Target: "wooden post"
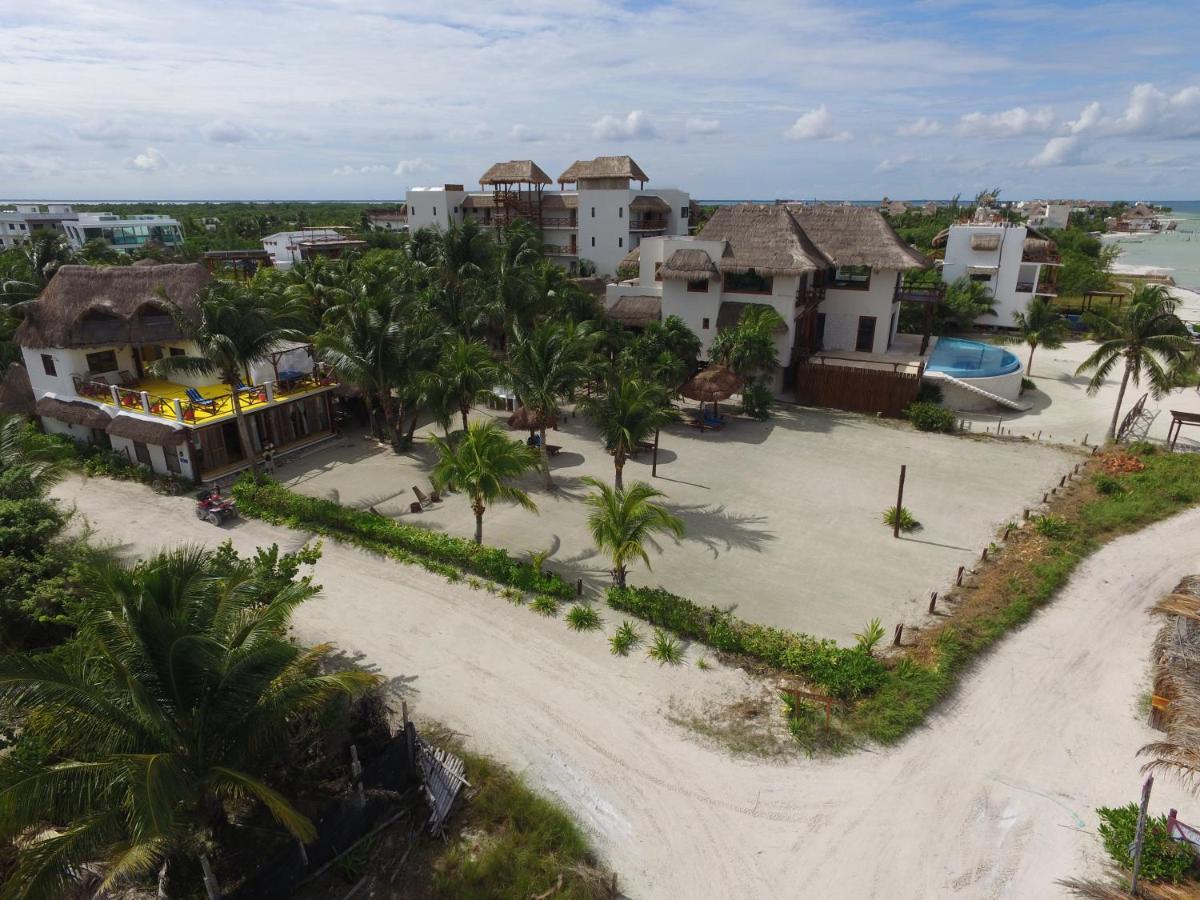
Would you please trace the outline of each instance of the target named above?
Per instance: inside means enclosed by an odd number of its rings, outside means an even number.
[[[1030,516],[1030,512],[1029,508],[1023,508],[1023,520],[1028,521]]]
[[[930,614],[934,613],[938,595],[936,591],[931,592],[929,605],[928,607],[928,611]]]
[[[657,477],[657,460],[659,445],[659,429],[655,430],[652,461],[652,477]]]
[[[204,884],[208,900],[221,900],[221,893],[210,864],[207,855],[201,855],[200,859],[202,870]]]
[[[1145,835],[1145,830],[1149,800],[1153,782],[1153,776],[1149,775],[1144,783],[1133,849],[1133,859],[1132,876],[1130,892],[1133,896],[1138,896],[1138,886]]]
[[[1060,479],[1059,486],[1060,487],[1066,486],[1065,485],[1066,481],[1066,477],[1065,475]]]
[[[1083,446],[1088,446],[1088,438],[1089,434],[1085,434],[1085,436],[1082,442]]]
[[[582,578],[578,578],[576,585],[576,592],[577,596],[582,596],[583,590],[583,583]]]
[[[1047,503],[1049,498],[1049,494],[1048,493],[1044,493],[1042,502],[1043,504]]]
[[[964,573],[965,569],[965,566],[960,565],[957,572],[956,579],[956,585],[961,586]]]
[[[984,547],[981,556],[981,561],[987,562],[988,556],[988,547]]]
[[[901,514],[906,473],[906,465],[902,465],[900,472],[893,530],[893,538],[899,538],[901,521]],[[897,638],[897,644],[899,639]]]
[[[1008,525],[1005,530],[1003,534],[1002,540],[1007,541],[1012,529],[1012,525]]]
[[[900,646],[904,626],[902,623],[896,625],[894,632],[893,646],[898,647]]]

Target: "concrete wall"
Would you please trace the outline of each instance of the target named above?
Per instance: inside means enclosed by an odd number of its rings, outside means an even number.
[[[998,270],[989,281],[988,285],[995,300],[996,316],[982,316],[976,321],[979,325],[1009,328],[1014,327],[1013,313],[1025,309],[1033,294],[1016,290],[1026,234],[1026,226],[1001,224],[977,225],[953,225],[948,236],[942,273],[944,282],[951,283],[966,273],[970,266],[997,266]],[[998,250],[974,250],[971,246],[971,235],[998,235],[1002,237]]]
[[[1001,409],[999,405],[986,398],[941,379],[929,379],[943,389],[943,406],[959,411],[980,411]],[[1010,400],[1017,400],[1020,393],[1023,370],[993,377],[962,379],[973,386]]]
[[[164,447],[152,444],[146,445],[151,462],[151,467],[154,472],[166,475],[173,474],[166,464],[167,453],[175,456],[179,464],[179,474],[186,479],[195,480],[195,475],[191,463],[189,443],[185,443],[176,447]],[[131,463],[138,464],[134,442],[126,438],[110,436],[113,451],[125,456]]]
[[[889,349],[898,320],[896,313],[898,306],[893,301],[898,272],[891,270],[873,270],[868,290],[856,290],[827,288],[825,298],[818,310],[825,315],[824,350],[855,350],[860,316],[872,316],[876,318],[874,341],[871,352],[884,353]]]
[[[463,217],[462,204],[467,195],[467,191],[448,191],[440,186],[429,188],[410,188],[406,193],[406,203],[408,211],[408,227],[413,231],[425,227],[445,230],[452,224],[462,223]]]
[[[111,382],[117,380],[121,371],[126,371],[136,376],[132,347],[111,345],[85,348],[21,348],[35,398],[39,398],[49,393],[68,399],[77,395],[74,385],[73,376],[85,377],[89,371],[87,361],[88,354],[112,349],[117,355],[118,369],[107,372],[97,372],[92,375],[101,375]],[[185,386],[200,387],[214,383],[214,376],[173,373],[168,380]],[[185,355],[196,354],[196,346],[192,342],[177,341],[161,344],[164,354],[168,354],[171,347],[183,350]],[[42,358],[43,354],[53,357],[56,375],[52,376],[46,374]],[[312,367],[310,361],[306,372]]]
[[[613,275],[622,260],[632,248],[629,231],[629,207],[631,192],[626,189],[607,189],[603,190],[580,190],[578,213],[578,258],[592,261],[596,265],[597,275]]]

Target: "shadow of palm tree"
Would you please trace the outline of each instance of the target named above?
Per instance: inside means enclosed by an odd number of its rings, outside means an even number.
[[[759,527],[767,522],[766,516],[732,513],[724,504],[716,505],[707,504],[684,506],[673,506],[668,504],[668,508],[684,522],[686,531],[683,540],[697,542],[705,546],[716,559],[722,550],[745,549],[762,552],[766,544],[777,539],[775,534]]]
[[[336,647],[324,658],[325,665],[332,671],[336,672],[357,669],[381,676],[382,670],[363,653],[356,651],[347,651]],[[420,693],[420,689],[414,685],[420,676],[397,675],[381,679],[381,687],[386,693],[398,697],[408,697]]]

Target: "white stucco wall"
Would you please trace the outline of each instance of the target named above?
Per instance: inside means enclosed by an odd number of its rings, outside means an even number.
[[[406,191],[406,203],[408,211],[408,226],[412,231],[424,227],[447,229],[451,224],[460,223],[463,218],[462,204],[467,195],[466,191],[449,191],[442,187],[414,187]]]
[[[626,189],[585,190],[578,191],[579,202],[578,215],[578,257],[595,263],[598,275],[613,275],[624,256],[632,249],[629,239],[629,205],[632,192]]]
[[[997,316],[982,316],[977,321],[978,325],[1008,328],[1014,327],[1013,313],[1025,309],[1033,294],[1016,290],[1027,229],[1022,225],[953,225],[948,235],[942,272],[944,282],[951,283],[966,273],[970,266],[997,266],[998,270],[988,283],[995,301]],[[971,248],[971,236],[982,234],[1000,235],[1002,239],[997,250],[976,250]]]
[[[894,270],[873,270],[867,290],[855,290],[827,288],[825,299],[817,310],[825,315],[825,324],[823,346],[825,350],[855,350],[860,316],[874,316],[876,320],[873,344],[870,352],[883,353],[887,351],[893,338],[896,321],[894,314],[896,306],[893,301],[898,273]]]

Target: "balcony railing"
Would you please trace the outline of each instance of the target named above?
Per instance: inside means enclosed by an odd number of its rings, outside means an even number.
[[[541,223],[543,228],[577,228],[577,220],[571,217],[558,217],[542,216]]]
[[[544,251],[547,255],[554,256],[577,256],[577,248],[573,246],[562,246],[545,244]]]
[[[938,304],[945,301],[946,285],[940,278],[934,270],[928,270],[916,275],[905,276],[897,284],[893,297],[893,302],[914,302]]]
[[[825,300],[825,289],[822,285],[798,290],[796,295],[795,306],[796,309],[806,308],[813,309],[818,306]]]
[[[634,218],[630,220],[630,230],[640,232],[666,230],[667,224],[666,219],[658,219]]]

